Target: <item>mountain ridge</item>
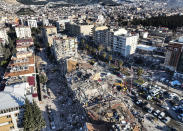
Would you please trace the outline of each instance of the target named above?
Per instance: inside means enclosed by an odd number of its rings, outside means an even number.
[[[47,4],[49,2],[57,2],[61,1],[65,2],[69,4],[94,4],[98,3],[111,4],[118,4],[112,0],[51,0],[41,1],[37,0],[39,1],[33,0],[18,0],[16,1],[26,5],[31,5],[31,4],[35,5],[40,4]]]

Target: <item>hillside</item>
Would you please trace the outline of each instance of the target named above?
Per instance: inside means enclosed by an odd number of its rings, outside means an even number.
[[[116,5],[116,3],[111,0],[53,0],[41,1],[37,2],[34,0],[16,0],[19,2],[23,4],[30,5],[43,5],[49,3],[47,2],[52,2],[63,1],[69,4],[93,4],[98,3],[110,5]]]
[[[35,14],[35,12],[29,8],[21,8],[20,10],[15,13],[18,15],[31,15]]]
[[[4,0],[6,3],[11,4],[17,4],[19,3],[15,0]]]

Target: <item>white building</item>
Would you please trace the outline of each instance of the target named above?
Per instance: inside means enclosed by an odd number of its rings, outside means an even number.
[[[45,18],[43,18],[43,26],[49,26],[49,20]]]
[[[30,28],[34,28],[32,27],[37,28],[37,20],[29,19],[30,20],[27,20],[28,25]]]
[[[119,30],[115,32],[114,31],[113,42],[113,51],[116,52],[120,53],[122,56],[127,57],[129,55],[134,54],[136,49],[139,36],[137,35],[128,34],[126,30],[122,29]]]
[[[29,86],[29,84],[28,83],[24,83],[18,84],[20,83],[8,86],[5,87],[4,91],[0,92],[0,128],[1,131],[18,131],[21,129],[23,129],[22,123],[23,121],[23,107],[25,103],[25,95],[31,103],[32,101],[32,95],[28,93],[27,95],[27,89]]]
[[[0,37],[3,41],[8,42],[8,37],[7,32],[5,28],[1,28],[0,31]]]
[[[105,19],[103,15],[99,15],[97,21],[98,24],[104,24],[106,20]]]
[[[17,26],[19,27],[15,27],[16,34],[18,38],[30,38],[31,36],[31,31],[30,27],[26,26]]]

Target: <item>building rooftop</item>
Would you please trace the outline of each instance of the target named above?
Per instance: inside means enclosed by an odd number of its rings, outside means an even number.
[[[97,27],[96,26],[95,31],[103,30],[107,30],[109,28],[106,26],[99,26],[101,27]]]
[[[12,61],[10,62],[8,66],[19,66],[27,64],[34,64],[34,56],[29,57],[20,59],[22,58],[19,59],[19,58],[12,57]]]
[[[27,74],[31,74],[35,73],[35,71],[34,66],[28,66],[30,67],[26,70],[19,71],[15,72],[6,72],[4,76],[4,78],[16,76],[27,75]]]
[[[140,44],[136,46],[138,47],[136,48],[147,51],[152,51],[156,49],[156,47],[149,46],[147,45]]]
[[[33,42],[33,39],[31,38],[27,38],[29,39],[24,39],[16,40],[17,45],[18,44],[24,42]]]
[[[0,102],[0,110],[4,110],[17,107],[25,105],[24,104],[24,97],[21,96],[17,94],[13,94],[8,92],[2,91],[4,92],[0,92],[0,99],[1,97]]]
[[[120,29],[114,32],[114,35],[118,36],[123,35],[125,35],[129,32],[123,28]]]
[[[29,85],[27,82],[23,82],[25,83],[16,83],[5,87],[4,91],[7,92],[17,94],[21,96],[24,96],[26,94],[26,90]]]

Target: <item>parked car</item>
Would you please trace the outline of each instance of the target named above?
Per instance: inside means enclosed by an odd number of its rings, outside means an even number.
[[[156,110],[153,114],[155,115],[153,116],[158,116],[160,114],[160,110]]]
[[[180,108],[177,106],[173,106],[172,109],[174,111],[178,110]]]
[[[154,109],[155,108],[151,107],[148,109],[148,113],[152,113]]]
[[[140,106],[140,105],[144,104],[142,102],[142,100],[138,100],[137,102],[136,100],[136,104]]]
[[[178,115],[178,119],[182,121],[183,121],[183,114],[179,114],[181,115]]]
[[[165,117],[165,112],[161,112],[158,117],[159,119],[163,119],[161,118]]]
[[[170,117],[166,117],[161,120],[161,121],[167,124],[171,119]]]

